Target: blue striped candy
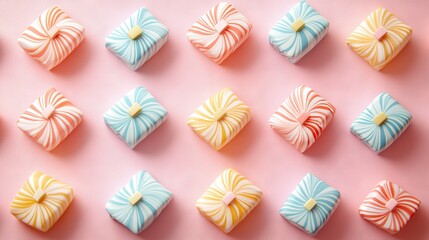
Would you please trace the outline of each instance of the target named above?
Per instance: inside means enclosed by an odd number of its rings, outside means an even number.
[[[274,26],[269,33],[269,42],[276,50],[287,58],[290,62],[295,63],[297,62],[320,42],[327,33],[329,26],[329,22],[315,10],[304,0],[303,0],[293,6],[287,14]],[[291,26],[298,18],[302,19],[305,23],[304,28],[298,32],[294,31]]]
[[[137,87],[129,92],[104,114],[104,120],[107,126],[113,130],[121,139],[127,143],[129,147],[133,148],[151,133],[167,119],[167,111],[144,87]],[[128,114],[128,110],[134,102],[138,103],[142,108],[142,112],[133,118]]]
[[[139,68],[148,60],[164,45],[167,40],[168,34],[169,33],[168,29],[145,8],[140,8],[135,12],[109,35],[106,37],[105,44],[106,48],[122,59],[131,69],[136,70]],[[133,40],[128,36],[128,32],[137,24],[143,31],[142,35],[138,39]]]
[[[359,116],[352,124],[350,130],[353,134],[363,141],[369,147],[378,154],[388,147],[405,131],[410,124],[412,118],[411,114],[394,99],[389,94],[384,92],[377,96],[373,101]],[[389,117],[383,124],[379,126],[373,121],[376,116],[382,112],[383,112]]]
[[[132,177],[129,183],[116,193],[107,203],[105,208],[112,218],[121,223],[131,231],[136,234],[140,233],[152,223],[169,203],[172,198],[172,193],[170,192],[153,178],[147,171],[141,171]],[[134,205],[134,206],[130,204],[129,199],[137,190],[143,196],[141,200]]]
[[[340,192],[319,179],[315,176],[309,173],[302,179],[302,180],[289,197],[288,199],[281,208],[279,212],[288,222],[301,229],[313,236],[324,226],[337,207],[340,201]],[[314,208],[309,211],[304,208],[304,204],[312,197],[317,203]]]

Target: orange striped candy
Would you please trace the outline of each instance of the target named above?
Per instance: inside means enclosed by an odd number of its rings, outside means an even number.
[[[43,12],[23,33],[18,40],[18,44],[33,58],[41,63],[46,69],[50,70],[59,64],[81,43],[84,38],[84,28],[74,20],[70,18],[67,14],[57,7],[51,7]]]
[[[35,141],[43,146],[46,150],[50,151],[57,147],[80,123],[82,119],[82,112],[77,108],[66,98],[59,92],[52,87],[36,100],[21,116],[18,120],[17,123],[18,128],[20,129]]]
[[[249,36],[252,27],[248,19],[229,3],[225,2],[221,2],[215,6],[190,27],[187,34],[188,39],[194,47],[195,47],[216,63],[220,64],[232,54]]]
[[[383,180],[377,184],[365,199],[359,208],[359,213],[362,218],[372,223],[381,229],[391,234],[396,234],[404,227],[413,216],[420,206],[421,202],[398,185],[387,180]]]
[[[297,149],[301,152],[306,151],[320,136],[324,130],[330,123],[334,116],[336,110],[333,105],[309,87],[304,86],[300,86],[287,98],[270,118],[269,123],[273,130],[280,135]]]

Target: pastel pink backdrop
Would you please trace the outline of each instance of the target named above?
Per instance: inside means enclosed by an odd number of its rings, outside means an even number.
[[[190,45],[186,38],[187,28],[218,1],[170,1],[166,0],[126,1],[102,0],[92,1],[40,1],[2,0],[0,7],[0,239],[293,239],[311,239],[307,235],[286,222],[278,213],[280,206],[305,174],[310,171],[341,191],[342,201],[329,223],[317,234],[317,239],[428,239],[429,211],[428,170],[429,114],[427,106],[429,38],[427,10],[429,2],[422,0],[407,1],[339,0],[310,0],[311,4],[330,21],[329,33],[319,45],[296,65],[290,64],[268,44],[268,31],[296,1],[231,1],[253,24],[252,36],[221,66],[212,62]],[[334,120],[322,136],[305,154],[301,154],[272,131],[267,122],[270,116],[293,89],[302,84],[310,86],[333,103],[337,110]],[[223,169],[233,167],[250,179],[265,192],[262,203],[234,230],[226,236],[200,215],[194,206],[196,200]],[[86,28],[86,39],[62,64],[50,72],[45,70],[19,47],[16,40],[23,30],[44,10],[53,5],[59,6]],[[40,170],[73,186],[75,198],[69,209],[51,231],[43,234],[17,221],[9,212],[9,203],[33,170]],[[106,201],[140,169],[145,169],[175,194],[173,200],[154,223],[140,235],[136,236],[110,218],[104,208]],[[412,40],[399,56],[381,72],[375,71],[344,44],[347,36],[373,9],[384,6],[414,29]],[[85,113],[83,122],[54,152],[48,153],[17,129],[16,120],[28,105],[49,87],[56,87]],[[187,117],[209,96],[227,85],[252,108],[253,118],[246,128],[225,148],[217,152],[193,133],[186,124]],[[102,114],[129,90],[138,86],[144,86],[170,111],[167,121],[133,151],[122,142],[104,125]],[[134,72],[104,47],[104,38],[137,8],[145,6],[169,28],[170,36],[165,46],[139,70]],[[352,120],[382,91],[387,91],[413,114],[413,121],[410,127],[390,148],[380,155],[376,155],[348,132]],[[381,179],[389,179],[399,184],[422,201],[422,207],[406,228],[398,235],[391,237],[360,218],[356,208],[374,185]]]

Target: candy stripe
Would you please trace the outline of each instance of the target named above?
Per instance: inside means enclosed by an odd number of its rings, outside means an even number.
[[[111,51],[125,62],[131,69],[136,70],[142,66],[147,61],[166,43],[169,32],[167,28],[145,8],[140,8],[135,12],[106,38],[105,43],[106,48]],[[139,38],[133,40],[128,36],[128,32],[135,26],[139,26],[143,32]]]
[[[78,23],[57,7],[51,7],[45,11],[26,29],[18,40],[19,45],[31,56],[49,70],[59,64],[81,43],[84,38],[84,28]],[[55,38],[51,38],[47,32],[55,25],[59,29],[59,33]]]
[[[141,171],[132,177],[129,183],[114,195],[106,204],[106,209],[110,216],[122,224],[134,233],[138,234],[150,225],[158,216],[169,203],[172,198],[172,194],[152,177],[147,171]],[[130,204],[129,199],[135,192],[139,192],[143,196],[141,200],[134,205],[134,206]]]
[[[303,0],[294,5],[288,13],[273,27],[269,33],[269,42],[276,50],[287,58],[290,62],[295,63],[299,61],[302,57],[310,51],[324,38],[328,31],[329,26],[329,22],[309,5],[306,1]],[[302,19],[305,23],[304,28],[298,32],[294,31],[291,26],[297,19]]]
[[[328,126],[332,119],[336,110],[335,107],[310,88],[305,86],[300,86],[288,97],[271,117],[269,121],[270,126],[287,141],[293,145],[301,152],[306,151],[320,136],[323,130]],[[302,113],[309,113],[309,118],[302,124],[297,120]]]
[[[254,185],[247,179],[234,170],[228,169],[221,174],[207,190],[197,201],[196,206],[200,213],[226,233],[230,232],[237,225],[246,217],[261,200],[262,196],[262,191]],[[235,196],[235,199],[227,206],[222,200],[225,195],[231,191]]]
[[[17,125],[20,129],[34,140],[50,151],[57,147],[80,123],[82,119],[82,112],[77,108],[66,98],[59,92],[52,87],[36,100],[20,117],[17,122]],[[54,107],[55,111],[49,119],[45,119],[42,113],[49,105]]]
[[[195,47],[216,63],[220,64],[242,44],[249,36],[252,27],[247,18],[243,15],[229,3],[225,2],[221,2],[214,7],[189,28],[187,35],[188,39],[194,47]],[[225,20],[228,25],[220,34],[216,29],[216,24],[222,20]]]
[[[295,226],[305,231],[311,235],[316,235],[319,230],[324,226],[340,202],[340,192],[325,183],[310,173],[304,177],[300,183],[295,189],[281,208],[279,212],[284,218]],[[309,211],[304,208],[304,204],[311,198],[317,201],[317,203],[314,208]]]
[[[367,146],[377,153],[381,152],[391,145],[407,128],[411,122],[412,117],[411,114],[387,93],[381,93],[359,116],[352,124],[350,131],[361,140],[365,142]],[[376,125],[373,120],[380,112],[384,112],[389,118],[380,126]]]
[[[159,103],[144,87],[137,87],[129,92],[111,108],[104,114],[104,120],[107,126],[113,130],[116,134],[132,148],[133,148],[144,139],[166,120],[167,116],[167,110],[162,106]],[[127,113],[133,103],[138,103],[142,108],[142,112],[133,118]]]
[[[28,180],[23,186],[11,203],[10,208],[11,213],[18,219],[34,228],[44,232],[48,231],[58,220],[65,211],[73,199],[73,191],[71,187],[48,176],[40,172],[37,171],[32,174]],[[38,189],[42,189],[46,194],[42,201],[40,202],[35,201],[33,197]]]
[[[362,218],[372,223],[381,229],[386,231],[391,234],[394,234],[400,231],[407,223],[418,209],[420,205],[420,201],[416,198],[407,192],[398,185],[386,180],[383,180],[377,184],[373,190],[369,194],[359,208],[359,213]],[[396,207],[392,210],[386,207],[386,203],[391,199],[395,199],[397,203]]]
[[[197,109],[188,119],[188,124],[196,134],[197,134],[211,145],[214,149],[219,150],[236,136],[241,131],[251,118],[250,108],[243,102],[229,89],[225,88],[214,95],[204,102],[204,104]],[[226,113],[224,117],[217,122],[215,116],[220,109],[224,109]]]
[[[406,25],[384,8],[378,8],[359,25],[350,35],[347,39],[347,44],[361,57],[376,69],[379,70],[385,66],[402,50],[411,38],[412,30],[409,26]],[[374,34],[380,27],[384,27],[387,31],[386,36],[380,41],[374,37]]]

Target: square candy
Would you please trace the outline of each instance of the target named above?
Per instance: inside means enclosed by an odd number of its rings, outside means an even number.
[[[136,70],[142,66],[147,61],[166,43],[169,32],[167,28],[145,8],[140,8],[135,12],[108,36],[105,41],[106,48],[108,49],[124,61],[131,69]]]
[[[362,218],[370,222],[379,228],[391,234],[395,234],[405,227],[406,225],[416,212],[420,206],[421,202],[398,185],[388,180],[382,180],[373,188],[359,208],[359,213]]]
[[[167,119],[167,111],[144,87],[137,87],[129,92],[104,114],[104,120],[107,126],[115,132],[130,148],[134,148],[139,143],[149,135]]]
[[[296,63],[305,55],[310,51],[324,38],[328,31],[329,26],[329,22],[314,9],[305,0],[301,0],[300,2],[294,5],[291,9],[269,32],[269,41],[273,48],[275,49],[292,63]]]
[[[373,101],[359,116],[352,124],[350,130],[354,135],[360,139],[370,148],[378,154],[390,146],[407,128],[410,124],[412,118],[411,114],[387,93],[380,93]]]
[[[320,136],[325,128],[330,124],[336,110],[334,106],[309,87],[304,86],[300,86],[288,97],[271,117],[269,123],[273,130],[280,135],[302,153],[308,149]]]
[[[33,58],[41,63],[46,69],[50,70],[59,64],[81,43],[84,38],[84,28],[74,20],[70,18],[67,14],[57,7],[51,7],[43,12],[23,33],[18,40],[18,44]]]
[[[70,186],[40,172],[36,171],[30,177],[23,186],[11,203],[10,208],[11,213],[18,219],[30,226],[41,231],[46,232],[56,223],[66,210],[72,201],[73,199],[73,190]]]
[[[197,201],[196,206],[200,213],[219,228],[226,233],[228,233],[240,223],[258,204],[262,198],[262,191],[254,185],[246,178],[239,173],[232,169],[227,169],[221,173],[202,196]]]
[[[82,112],[77,108],[65,97],[56,89],[52,88],[47,91],[35,101],[33,103],[20,117],[17,122],[17,126],[21,130],[35,141],[43,146],[48,152],[54,149],[82,122]]]
[[[152,177],[147,171],[141,171],[133,176],[129,183],[116,193],[107,203],[105,208],[112,218],[122,224],[135,234],[139,234],[151,224],[161,213],[164,208],[168,205],[172,198],[172,193],[169,191]]]
[[[309,173],[302,179],[302,180],[289,197],[288,199],[281,208],[279,212],[288,222],[313,236],[326,224],[339,204],[340,200],[340,192],[319,179],[315,176]]]
[[[220,64],[225,60],[249,37],[252,26],[246,17],[242,14],[228,2],[221,2],[216,5],[189,28],[187,36],[192,45],[199,50],[216,63]]]
[[[232,91],[227,88],[225,88],[209,98],[188,118],[188,124],[196,134],[197,134],[214,148],[214,149],[219,150],[229,142],[241,131],[251,118],[250,108],[235,95]]]
[[[407,26],[386,9],[382,8],[378,8],[373,12],[351,33],[347,39],[347,45],[374,68],[379,70],[386,66],[406,45],[410,40],[412,33],[411,27]]]

